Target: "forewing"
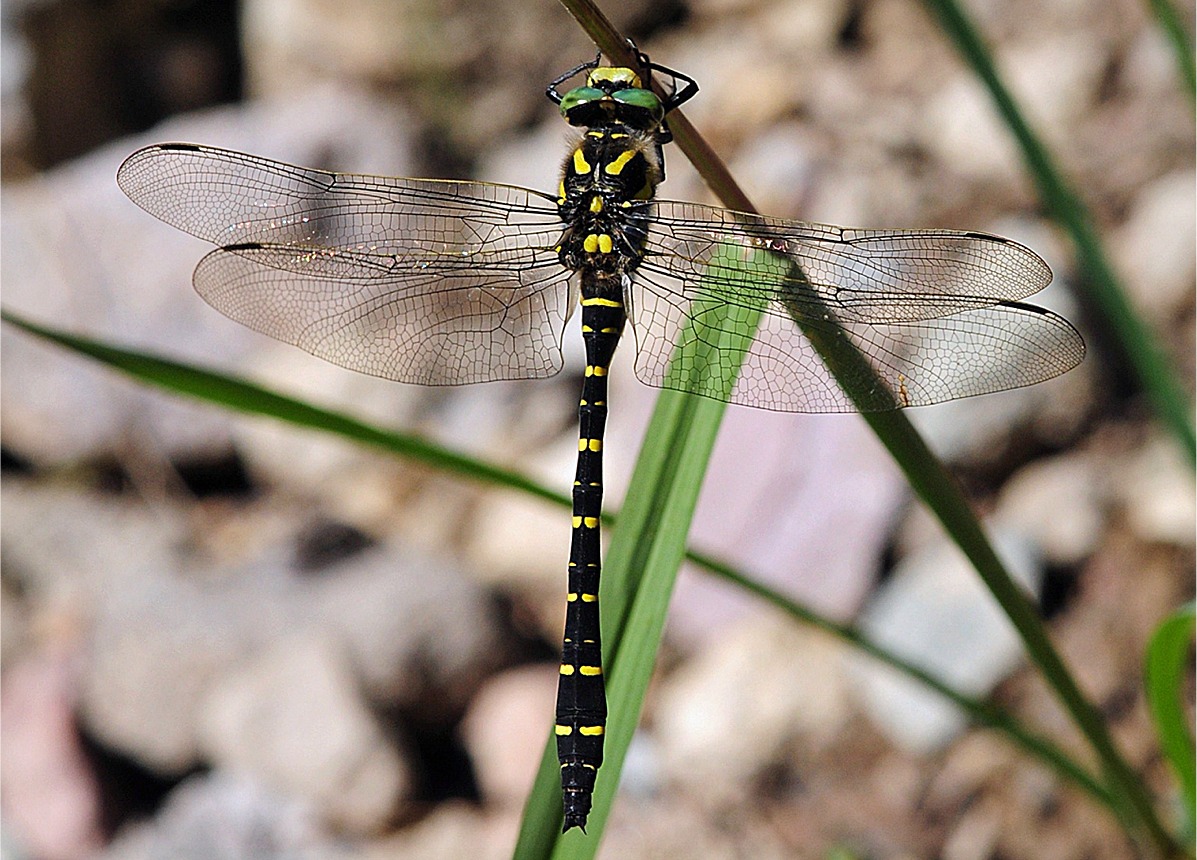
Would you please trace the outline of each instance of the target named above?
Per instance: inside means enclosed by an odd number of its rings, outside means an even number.
[[[1085,348],[1074,328],[1057,315],[1016,301],[1048,284],[1051,272],[1037,255],[1017,243],[983,234],[942,231],[855,231],[776,219],[759,219],[745,224],[726,210],[692,204],[661,202],[644,257],[631,290],[631,318],[637,341],[637,373],[645,383],[723,397],[710,381],[720,375],[671,367],[680,340],[697,336],[690,317],[695,307],[704,307],[706,363],[733,365],[742,355],[733,346],[743,319],[756,318],[755,333],[728,401],[778,411],[813,412],[871,411],[931,403],[1032,384],[1062,373],[1080,362]],[[847,337],[880,380],[880,385],[867,374],[848,372],[856,399],[847,397],[802,329],[822,338]],[[708,305],[730,307],[723,320],[705,310]]]
[[[186,144],[147,147],[129,157],[118,173],[118,184],[135,203],[167,223],[222,247],[205,257],[195,272],[195,288],[210,304],[237,321],[348,368],[405,382],[455,384],[552,375],[561,368],[560,338],[568,311],[568,278],[553,250],[562,229],[552,200],[531,190],[494,184],[342,174],[302,168],[241,153]]]

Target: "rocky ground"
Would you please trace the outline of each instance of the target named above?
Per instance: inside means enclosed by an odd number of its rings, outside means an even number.
[[[5,858],[423,858],[508,856],[551,717],[569,525],[560,511],[326,438],[154,393],[6,328],[3,332],[2,796]],[[3,306],[41,321],[249,376],[267,385],[521,469],[564,491],[572,480],[581,340],[566,332],[567,371],[551,381],[427,390],[352,374],[237,327],[186,288],[204,246],[157,223],[122,198],[112,179],[123,157],[150,141],[193,140],[314,166],[402,175],[467,176],[551,190],[569,135],[542,95],[546,81],[592,54],[584,36],[554,3],[318,4],[249,0],[236,11],[205,3],[13,4],[4,20]],[[1194,591],[1194,481],[1184,455],[1152,415],[1087,305],[1068,239],[1049,222],[988,99],[920,5],[904,0],[624,2],[605,6],[656,60],[694,75],[703,89],[686,110],[764,212],[837,224],[990,230],[1025,242],[1049,260],[1057,281],[1034,300],[1076,320],[1091,348],[1081,368],[1037,387],[913,411],[912,418],[962,479],[1009,564],[1039,599],[1057,645],[1168,815],[1176,793],[1144,711],[1141,654],[1154,625]],[[1112,819],[1056,774],[825,636],[802,628],[732,588],[689,570],[679,583],[664,649],[601,852],[606,857],[1119,858],[1138,856]],[[1088,763],[1085,746],[982,591],[859,418],[728,410],[691,540],[832,617],[849,621],[973,695],[987,696]],[[1194,356],[1194,125],[1166,42],[1140,2],[999,2],[972,9],[1016,95],[1087,203],[1132,298],[1192,392]],[[613,367],[607,498],[620,502],[654,398],[633,376],[630,340]],[[708,201],[692,169],[673,151],[663,197]]]

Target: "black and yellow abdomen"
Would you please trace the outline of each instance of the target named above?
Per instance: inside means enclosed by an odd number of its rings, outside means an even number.
[[[662,178],[659,133],[613,121],[588,128],[564,165],[558,200],[560,214],[566,225],[558,250],[562,264],[579,276],[586,365],[579,411],[579,452],[573,492],[572,536],[565,630],[559,681],[555,729],[564,800],[564,829],[585,826],[598,769],[602,764],[606,709],[600,630],[599,587],[601,564],[600,521],[602,505],[602,447],[607,411],[607,375],[625,320],[625,288],[642,257],[651,215],[651,197]]]

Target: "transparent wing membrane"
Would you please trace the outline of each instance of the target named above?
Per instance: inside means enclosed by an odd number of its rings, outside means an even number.
[[[117,183],[136,203],[163,221],[219,246],[196,268],[194,287],[212,306],[239,322],[351,369],[405,382],[452,384],[548,376],[561,369],[560,339],[571,300],[569,276],[554,251],[563,229],[554,199],[534,191],[495,184],[339,174],[307,169],[239,153],[190,145],[163,145],[140,150],[121,167]],[[863,231],[777,219],[745,219],[727,210],[689,203],[659,202],[627,299],[637,345],[636,374],[649,385],[679,389],[764,409],[801,412],[867,411],[930,403],[1033,384],[1079,364],[1085,346],[1072,326],[1055,314],[1019,302],[1048,284],[1051,272],[1037,255],[1017,243],[984,234],[944,231]],[[881,380],[881,388],[861,374],[854,400],[843,393],[810,338],[847,338]]]
[[[726,209],[665,201],[658,206],[646,253],[631,287],[630,316],[637,339],[637,375],[647,384],[725,398],[737,404],[780,411],[809,412],[873,411],[933,403],[1033,384],[1069,370],[1083,358],[1084,342],[1068,322],[1052,313],[1016,301],[1045,287],[1051,271],[1037,255],[1015,242],[983,234],[946,231],[859,231],[778,219],[754,219],[747,223]],[[810,337],[847,338],[881,380],[882,389],[864,373],[857,373],[855,401],[844,394],[813,345]],[[703,339],[701,373],[673,362],[694,362],[683,348],[687,339]],[[719,388],[741,358],[743,362],[730,395],[720,394]],[[691,324],[694,306],[704,307],[702,333]],[[750,344],[739,343],[745,325],[752,327]]]
[[[505,242],[510,250],[541,246],[548,237],[557,237],[561,227],[554,199],[534,191],[489,183],[344,174],[302,168],[248,154],[188,144],[165,144],[144,148],[128,158],[118,172],[117,183],[132,200],[161,221],[220,246],[253,242],[294,243],[365,249],[380,253],[447,252],[465,256]]]
[[[560,267],[527,269],[515,272],[501,264],[489,268],[482,262],[456,271],[442,266],[434,276],[396,258],[345,250],[284,245],[251,245],[213,251],[202,260],[194,275],[194,287],[207,302],[234,320],[339,365],[376,376],[411,383],[446,385],[552,376],[562,368],[560,341],[565,319],[565,303]]]
[[[120,168],[118,184],[135,203],[169,224],[222,247],[205,257],[195,272],[194,286],[204,299],[232,319],[347,368],[399,381],[426,384],[457,384],[550,376],[562,368],[561,336],[569,309],[568,273],[561,268],[553,248],[562,230],[554,201],[535,192],[503,185],[339,174],[301,168],[249,155],[192,145],[164,145],[138,151]]]

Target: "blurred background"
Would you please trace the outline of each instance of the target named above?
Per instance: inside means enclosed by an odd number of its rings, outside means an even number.
[[[4,858],[422,858],[507,856],[552,717],[570,525],[563,511],[329,438],[156,393],[5,326],[3,330],[2,802]],[[125,156],[151,141],[197,141],[314,167],[398,175],[475,178],[553,190],[571,134],[542,93],[549,79],[594,55],[592,45],[555,2],[515,0],[428,3],[373,0],[11,0],[2,13],[3,305],[36,321],[251,377],[262,384],[522,470],[565,492],[572,480],[582,364],[576,318],[566,335],[567,371],[548,381],[427,390],[359,376],[245,330],[206,306],[188,286],[204,245],[153,220],[120,195],[113,176]],[[907,0],[622,0],[603,7],[657,61],[697,78],[702,91],[685,109],[764,213],[862,227],[943,227],[997,232],[1028,244],[1052,264],[1056,283],[1034,298],[1080,326],[1091,349],[1082,367],[1040,386],[912,411],[911,417],[964,483],[1007,561],[1038,599],[1059,647],[1148,785],[1164,799],[1173,789],[1142,704],[1141,653],[1154,624],[1194,591],[1194,480],[1182,448],[1162,430],[1078,293],[1071,245],[1046,218],[1011,138],[982,89],[920,4]],[[727,585],[687,570],[678,585],[661,660],[603,846],[607,857],[1100,858],[1134,856],[1114,821],[1057,776],[944,704]],[[859,418],[728,410],[690,541],[839,621],[857,621],[870,635],[975,695],[990,697],[1084,758],[1084,744],[1022,655],[1015,636]],[[990,0],[969,4],[1012,89],[1093,211],[1120,275],[1192,394],[1194,354],[1194,122],[1167,40],[1139,0]],[[618,507],[656,394],[633,379],[630,339],[616,357],[607,445],[608,505]],[[680,153],[670,152],[665,198],[712,202]]]

